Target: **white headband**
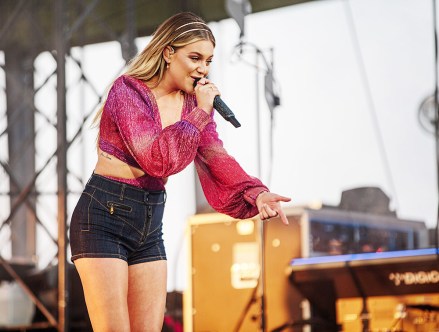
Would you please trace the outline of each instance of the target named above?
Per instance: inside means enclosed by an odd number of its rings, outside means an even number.
[[[175,38],[174,37],[170,43],[172,44],[174,41],[184,34],[193,31],[206,31],[212,33],[210,30],[203,28],[193,28],[195,29],[190,29],[183,32],[178,35]],[[208,27],[208,25],[202,22],[198,22],[196,21],[194,22],[190,22],[182,25],[176,29],[176,31],[188,25],[196,24],[200,24],[204,26]]]
[[[185,34],[192,31],[205,31],[210,32],[210,30],[197,28],[195,29],[190,29],[183,32],[176,36],[171,42],[171,44],[177,39],[184,34]]]
[[[193,21],[195,22],[190,22],[182,25],[176,29],[176,31],[183,27],[188,26],[186,25],[196,24],[200,24],[205,26],[209,26],[206,23],[197,21]]]

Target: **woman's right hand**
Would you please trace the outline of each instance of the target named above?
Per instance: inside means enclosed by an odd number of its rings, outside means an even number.
[[[211,82],[207,78],[203,78],[199,80],[194,88],[198,107],[204,110],[207,114],[211,114],[213,110],[213,101],[216,95],[220,95],[218,88]]]

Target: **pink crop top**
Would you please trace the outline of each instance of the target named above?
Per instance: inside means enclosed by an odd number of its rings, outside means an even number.
[[[179,173],[194,160],[199,179],[208,202],[216,211],[241,219],[252,217],[258,213],[255,203],[256,197],[263,191],[269,190],[259,179],[250,176],[241,168],[237,161],[226,152],[216,130],[216,124],[211,116],[196,106],[196,99],[194,95],[185,94],[181,120],[163,129],[155,98],[150,89],[140,80],[124,75],[116,80],[110,90],[103,111],[100,124],[99,146],[102,150],[135,167],[142,169],[146,174],[140,178],[132,179],[117,178],[118,181],[136,185],[151,190],[164,190],[165,180],[168,176]]]

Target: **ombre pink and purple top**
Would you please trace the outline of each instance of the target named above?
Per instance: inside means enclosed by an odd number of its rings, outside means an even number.
[[[143,169],[145,175],[136,179],[116,178],[121,182],[127,183],[150,190],[164,190],[166,178],[181,171],[194,160],[197,172],[208,203],[217,211],[241,219],[252,217],[258,213],[255,201],[258,194],[269,189],[260,180],[247,174],[233,157],[227,153],[217,133],[213,117],[197,107],[195,95],[185,94],[181,120],[163,129],[155,97],[149,88],[140,80],[124,75],[116,80],[110,90],[104,107],[100,124],[99,148],[132,166]]]

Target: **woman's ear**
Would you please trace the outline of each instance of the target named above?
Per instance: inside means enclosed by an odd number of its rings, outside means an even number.
[[[166,46],[163,52],[164,58],[167,63],[169,63],[171,59],[171,57],[175,52],[174,48],[171,46]]]

